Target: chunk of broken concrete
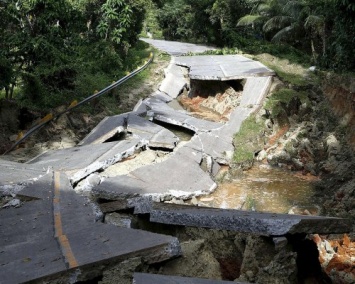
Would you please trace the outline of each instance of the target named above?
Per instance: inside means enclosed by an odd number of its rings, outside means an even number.
[[[12,207],[19,208],[21,206],[21,202],[20,200],[15,198],[16,199],[13,199],[8,202],[4,205],[3,204],[2,208],[7,208]]]
[[[178,137],[170,131],[139,116],[134,113],[128,113],[121,115],[107,117],[98,124],[89,135],[88,134],[80,144],[80,145],[95,144],[102,143],[107,140],[124,131],[133,134],[137,139],[141,139],[143,141],[147,141],[148,146],[159,148],[173,149],[179,141]]]
[[[272,236],[283,236],[287,234],[305,234],[320,233],[324,234],[345,233],[351,231],[351,221],[346,219],[315,216],[306,216],[282,214],[260,213],[256,212],[225,209],[221,209],[201,207],[197,207],[182,205],[155,203],[150,214],[150,221],[166,224],[209,228],[227,230],[239,232],[251,233],[259,235]]]
[[[234,284],[249,284],[245,282],[238,282],[226,281],[211,279],[193,278],[177,276],[167,275],[159,275],[143,273],[134,273],[134,278],[133,283],[138,284],[229,284],[227,283]]]
[[[136,196],[153,196],[158,200],[171,199],[171,197],[175,197],[183,199],[188,199],[195,195],[200,195],[212,192],[216,187],[216,183],[211,179],[210,175],[202,170],[199,164],[195,160],[185,156],[186,155],[173,154],[170,158],[162,162],[136,169],[126,176],[119,176],[106,179],[98,186],[93,189],[93,192],[96,197],[112,200],[126,197],[129,198]],[[181,179],[177,177],[182,177]]]
[[[71,182],[74,184],[78,182],[90,174],[106,168],[132,155],[140,149],[145,147],[147,145],[139,139],[135,139],[131,140],[128,140],[116,142],[112,142],[101,144],[96,144],[51,151],[45,152],[27,163],[45,167],[53,167],[53,169],[67,172],[70,177]]]
[[[165,104],[163,101],[151,98],[149,98],[143,101],[150,109],[151,114],[155,120],[182,127],[191,130],[195,132],[204,132],[219,128],[224,125],[221,123],[214,122],[196,118],[191,116],[185,111],[178,111]]]

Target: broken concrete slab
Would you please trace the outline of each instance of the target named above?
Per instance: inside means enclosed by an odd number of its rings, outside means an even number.
[[[164,69],[165,76],[169,75],[167,74],[172,74],[177,77],[186,78],[188,77],[188,68],[181,66],[179,66],[175,64],[174,59],[171,59],[171,61],[167,68]]]
[[[264,77],[260,77],[248,78],[244,86],[242,98],[240,104],[241,107],[255,108],[256,107],[257,108],[261,106],[264,99],[268,93],[272,83],[272,78],[274,77],[268,76]]]
[[[234,151],[234,147],[232,143],[232,139],[234,132],[228,133],[224,136],[218,134],[218,132],[212,132],[208,133],[200,133],[196,135],[180,149],[176,151],[183,151],[183,148],[187,148],[193,150],[191,151],[200,152],[205,156],[209,156],[213,158],[217,163],[222,164],[229,164],[232,159]]]
[[[52,167],[53,169],[67,172],[70,176],[71,182],[76,183],[92,173],[106,168],[132,155],[140,149],[146,146],[145,142],[138,139],[131,140],[128,140],[116,142],[112,142],[101,144],[88,145],[58,150],[49,151],[40,155],[27,163],[34,164],[45,167]]]
[[[139,116],[145,116],[147,112],[147,109],[145,104],[143,104],[143,100],[141,99],[139,99],[139,100],[135,106],[134,107],[132,111],[132,113],[133,113]]]
[[[105,117],[78,145],[79,146],[94,144],[98,144],[102,143],[111,138],[117,134],[124,132],[127,126],[130,113],[125,113],[118,115]]]
[[[170,63],[168,67],[164,70],[165,72],[165,77],[161,84],[158,90],[164,93],[165,93],[173,99],[177,98],[182,92],[183,92],[184,88],[188,88],[189,82],[188,76],[187,75],[188,71],[187,68],[175,65],[174,63]]]
[[[212,192],[216,187],[215,182],[211,179],[210,175],[202,170],[199,164],[193,159],[184,155],[173,154],[170,158],[162,162],[139,168],[133,171],[127,176],[117,176],[106,179],[99,185],[93,188],[93,193],[96,197],[111,200],[120,199],[125,197],[130,198],[136,196],[151,196],[158,200],[174,197],[178,197],[184,199],[190,198],[194,195],[200,195]],[[184,179],[174,178],[168,178],[171,176],[176,177],[180,176]]]
[[[0,279],[6,283],[20,283],[64,271],[67,269],[60,250],[54,236],[53,222],[54,222],[52,207],[52,193],[48,187],[52,185],[54,175],[50,174],[35,182],[27,192],[33,191],[34,196],[30,194],[30,197],[43,197],[43,199],[26,202],[21,208],[11,208],[0,211],[1,220],[0,233],[1,237],[0,244],[2,252],[0,255],[0,264],[2,268],[0,271]]]
[[[215,50],[215,48],[206,46],[188,43],[177,42],[173,41],[157,40],[145,38],[140,38],[140,40],[141,40],[148,43],[161,50],[173,56],[179,56],[190,53],[201,53],[210,50]]]
[[[166,75],[159,88],[159,91],[163,92],[170,96],[170,97],[174,99],[178,97],[183,91],[186,86],[188,85],[188,81],[184,77],[173,75],[175,74],[170,73]]]
[[[174,125],[179,126],[191,130],[195,132],[204,132],[219,128],[224,125],[221,123],[214,122],[196,118],[188,115],[186,111],[178,111],[172,108],[166,104],[162,101],[153,98],[149,98],[143,101],[150,109],[150,111],[148,111],[148,115],[152,116],[155,120]]]
[[[40,166],[35,165],[31,165],[4,160],[0,160],[0,196],[12,196],[16,195],[19,191],[23,190],[26,186],[42,178],[48,172],[48,168]]]
[[[166,103],[170,102],[174,99],[165,93],[160,91],[157,91],[152,94],[149,96],[155,99],[157,99],[162,101]]]
[[[101,275],[106,263],[115,264],[131,257],[142,257],[148,264],[163,261],[181,255],[180,246],[176,238],[142,231],[117,227],[96,222],[96,213],[85,197],[77,195],[71,186],[68,179],[64,174],[57,172],[48,175],[33,184],[29,190],[24,189],[23,196],[28,195],[39,199],[27,202],[21,208],[12,208],[0,210],[1,227],[0,225],[1,245],[0,264],[2,268],[0,272],[0,279],[6,283],[19,283],[35,281],[49,282],[54,279],[62,279],[64,283],[69,283],[69,278],[73,282],[89,280],[84,277],[93,277]],[[76,269],[80,269],[80,273],[72,273]]]
[[[134,273],[134,277],[133,282],[135,284],[229,284],[227,283],[232,284],[230,283],[237,284],[247,284],[246,282],[224,281],[221,280],[194,278],[176,276],[166,275],[162,275],[143,273]]]
[[[98,124],[82,141],[79,145],[97,144],[105,141],[114,136],[118,133],[126,131],[131,134],[145,141],[146,144],[151,147],[173,149],[179,141],[178,137],[174,135],[174,133],[139,116],[133,113],[127,113],[125,114],[107,117]]]
[[[274,71],[257,61],[252,60],[240,55],[205,55],[201,56],[186,56],[175,58],[174,59],[175,64],[187,67],[189,68],[189,75],[190,79],[201,80],[236,80],[250,77],[269,76],[275,75]]]
[[[171,204],[155,203],[150,214],[150,221],[165,224],[200,227],[250,233],[267,236],[282,236],[288,234],[315,234],[313,233],[327,234],[346,233],[351,231],[352,224],[350,220],[340,218],[336,218],[316,216],[292,215],[284,214],[260,213],[258,212],[211,208]]]
[[[138,136],[143,138],[149,141],[148,144],[149,147],[170,149],[174,149],[179,141],[179,139],[174,133],[167,129],[159,125],[153,123],[143,118],[131,114],[128,118],[128,123],[127,130],[131,133]]]
[[[14,162],[0,159],[0,187],[6,185],[16,184],[25,182],[29,182],[38,179],[46,173],[48,169],[42,166],[32,165]]]
[[[171,150],[175,148],[179,140],[171,131],[166,129],[162,129],[162,130],[155,134],[149,141],[148,147],[155,148],[169,149]]]
[[[131,207],[128,204],[128,199],[124,198],[124,199],[117,200],[109,202],[101,203],[100,202],[99,206],[101,210],[104,214],[127,209]]]

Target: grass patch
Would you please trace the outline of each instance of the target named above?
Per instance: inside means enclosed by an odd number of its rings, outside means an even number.
[[[234,137],[234,141],[235,151],[233,157],[233,161],[236,163],[241,163],[254,160],[255,152],[259,151],[263,146],[262,136],[264,127],[263,121],[256,121],[256,116],[251,116],[244,121],[241,126],[240,130],[236,133]]]
[[[275,65],[269,62],[264,62],[266,61],[262,62],[262,63],[271,69],[275,71],[279,78],[284,82],[297,86],[303,86],[308,84],[308,81],[303,74],[299,74],[285,71],[283,68],[278,65]]]
[[[286,105],[290,102],[292,98],[297,97],[299,98],[302,104],[305,103],[310,104],[310,102],[308,96],[306,92],[299,92],[295,90],[287,88],[283,88],[275,92],[269,97],[264,106],[264,108],[269,110],[275,116],[279,115],[278,114],[282,109],[282,105]]]
[[[292,64],[296,64],[304,66],[309,66],[312,64],[312,60],[310,56],[299,50],[289,45],[282,43],[273,43],[263,40],[259,40],[252,38],[238,36],[234,42],[229,45],[231,47],[225,47],[220,49],[214,50],[209,50],[201,54],[212,55],[241,54],[248,54],[256,56],[267,53],[281,60],[286,60]]]

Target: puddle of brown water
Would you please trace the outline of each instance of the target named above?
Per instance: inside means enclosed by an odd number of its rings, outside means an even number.
[[[248,171],[244,172],[243,177],[232,182],[220,184],[214,193],[208,196],[199,198],[201,202],[210,206],[220,208],[252,210],[279,213],[287,213],[292,207],[295,214],[303,214],[303,211],[307,209],[310,213],[314,214],[318,213],[318,208],[312,201],[312,197],[314,193],[314,188],[311,181],[303,178],[296,174],[291,172],[264,166],[257,166]]]

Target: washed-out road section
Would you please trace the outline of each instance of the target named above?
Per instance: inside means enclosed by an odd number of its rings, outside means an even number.
[[[244,119],[259,109],[271,86],[273,71],[259,63],[239,55],[231,56],[179,56],[185,53],[206,51],[212,48],[181,43],[145,40],[174,56],[165,73],[165,77],[159,89],[144,100],[140,100],[131,112],[106,118],[76,147],[43,153],[25,164],[14,163],[0,160],[0,195],[14,198],[18,201],[0,209],[0,283],[11,283],[60,279],[66,282],[85,281],[101,275],[106,265],[119,263],[128,258],[140,256],[148,263],[157,263],[181,255],[180,245],[176,238],[132,229],[122,228],[102,223],[103,211],[87,197],[79,195],[74,189],[77,184],[95,174],[100,178],[92,187],[92,196],[106,201],[105,206],[111,210],[129,208],[140,214],[149,214],[151,221],[166,224],[203,227],[253,233],[261,235],[278,235],[306,233],[342,233],[350,230],[349,221],[335,218],[296,216],[181,206],[155,203],[176,197],[184,199],[214,191],[216,187],[214,177],[221,165],[230,165],[234,151],[233,136],[239,129]],[[212,122],[191,116],[187,111],[177,110],[167,105],[190,87],[190,80],[210,80],[223,81],[244,79],[244,87],[240,103],[232,112],[228,122]],[[128,173],[104,178],[100,174],[113,165],[135,157],[148,148],[170,151],[165,160],[137,168]],[[191,140],[183,143],[169,130],[156,124],[157,121],[188,129],[194,133]],[[156,283],[169,283],[159,276],[144,276]],[[188,279],[171,277],[172,283],[190,283]],[[135,275],[136,282],[142,281],[142,275]],[[193,283],[208,283],[208,280],[197,280]]]

